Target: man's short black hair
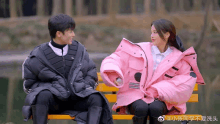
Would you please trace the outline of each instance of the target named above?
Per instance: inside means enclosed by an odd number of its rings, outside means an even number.
[[[57,31],[61,31],[63,34],[65,30],[69,29],[74,30],[75,28],[75,21],[69,16],[65,14],[57,14],[59,15],[52,16],[48,21],[48,27],[51,38],[55,38],[56,37],[56,33]]]

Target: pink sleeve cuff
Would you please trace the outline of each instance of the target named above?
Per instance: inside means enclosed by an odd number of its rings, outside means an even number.
[[[146,89],[148,90],[146,91],[152,94],[153,94],[154,99],[155,98],[158,98],[159,97],[158,92],[156,89],[151,87],[150,89]]]

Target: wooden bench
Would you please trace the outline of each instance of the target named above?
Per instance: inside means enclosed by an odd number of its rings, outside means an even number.
[[[105,96],[108,100],[111,104],[112,103],[116,102],[116,93],[118,90],[118,88],[113,87],[109,87],[104,84],[105,83],[99,83],[103,81],[100,75],[100,73],[98,73],[98,76],[99,84],[96,89],[97,90],[101,92],[104,92],[108,94],[105,94]],[[185,114],[183,115],[164,115],[164,120],[170,120],[175,121],[173,120],[180,121],[201,121],[202,119],[202,115],[190,114]],[[64,120],[69,119],[73,120],[75,118],[68,115],[48,115],[48,119],[50,120],[53,119],[57,119]],[[112,115],[114,120],[132,120],[133,115],[121,115],[116,114]],[[189,98],[188,102],[198,102],[198,94],[192,94],[190,100]],[[198,85],[196,84],[194,88],[194,91],[198,91]],[[186,122],[181,122],[184,123],[188,123]]]

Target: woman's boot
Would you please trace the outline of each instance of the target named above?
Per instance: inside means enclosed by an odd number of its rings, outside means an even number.
[[[159,121],[158,122],[158,117],[150,117],[150,124],[163,124],[163,120]],[[160,120],[160,119],[159,118],[159,120]]]
[[[132,119],[133,119],[133,124],[146,124],[147,122],[147,117],[145,116],[139,117],[134,115]]]

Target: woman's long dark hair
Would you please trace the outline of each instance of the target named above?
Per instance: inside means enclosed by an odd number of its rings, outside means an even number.
[[[164,38],[163,34],[167,32],[171,33],[170,34],[170,35],[168,39],[168,45],[172,46],[183,52],[185,50],[182,43],[181,39],[176,35],[176,29],[172,22],[168,20],[164,19],[158,19],[160,20],[156,20],[151,23],[151,27],[153,24],[154,26],[156,29],[156,30],[161,38],[164,39]]]

